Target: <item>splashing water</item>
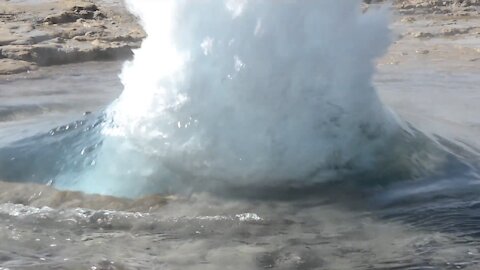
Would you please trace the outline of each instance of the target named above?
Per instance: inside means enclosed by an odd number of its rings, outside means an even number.
[[[251,1],[241,0],[163,1],[128,1],[130,11],[139,16],[148,36],[132,62],[126,64],[121,76],[125,89],[120,98],[109,107],[107,114],[112,123],[103,129],[104,141],[94,168],[82,174],[72,187],[70,179],[64,187],[93,192],[128,196],[153,191],[160,192],[199,187],[210,189],[223,185],[244,186],[254,184],[265,186],[287,185],[306,186],[340,178],[350,174],[376,170],[388,157],[387,143],[401,131],[393,116],[383,108],[370,81],[374,70],[373,60],[384,52],[389,44],[389,35],[386,12],[382,10],[362,14],[359,0],[337,1]]]
[[[425,171],[436,171],[445,155],[425,137],[404,126],[392,113],[383,107],[371,82],[375,59],[384,53],[389,44],[388,13],[383,9],[362,13],[359,0],[327,1],[258,0],[200,0],[196,1],[178,0],[131,0],[126,2],[132,12],[138,16],[148,35],[132,61],[125,64],[121,77],[124,87],[123,93],[105,112],[101,127],[82,131],[91,134],[81,136],[74,152],[88,157],[88,165],[72,170],[62,165],[55,182],[57,187],[95,193],[132,197],[148,193],[222,189],[226,187],[307,187],[329,181],[351,178],[364,179],[410,178]]]

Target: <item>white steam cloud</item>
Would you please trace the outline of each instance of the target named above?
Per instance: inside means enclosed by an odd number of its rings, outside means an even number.
[[[378,151],[384,147],[388,138],[398,131],[397,124],[383,108],[371,83],[375,59],[384,53],[389,44],[388,17],[384,10],[362,13],[359,0],[324,1],[314,0],[162,0],[127,0],[130,10],[139,17],[148,35],[132,62],[127,63],[121,76],[125,89],[120,98],[109,107],[108,114],[113,124],[104,129],[105,140],[97,160],[96,168],[84,174],[74,188],[90,192],[129,196],[155,192],[166,192],[187,187],[226,185],[288,185],[301,186],[335,179],[344,172],[370,170],[378,164]]]

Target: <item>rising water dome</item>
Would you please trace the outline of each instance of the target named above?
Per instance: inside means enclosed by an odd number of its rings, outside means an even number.
[[[311,0],[294,1],[290,0],[196,0],[129,0],[127,4],[132,13],[137,15],[148,36],[131,61],[125,64],[121,77],[124,89],[120,97],[109,106],[98,121],[86,128],[84,124],[68,129],[67,141],[71,148],[66,156],[55,154],[61,162],[55,160],[57,171],[42,181],[53,181],[57,187],[95,193],[132,197],[152,193],[180,192],[196,190],[218,190],[224,188],[270,188],[281,187],[303,188],[331,181],[357,180],[366,181],[409,178],[436,170],[444,155],[425,138],[403,124],[381,103],[371,81],[376,59],[385,52],[390,42],[387,9],[362,11],[360,0],[325,1]]]
[[[379,169],[397,151],[389,143],[403,132],[392,114],[383,107],[371,82],[375,59],[384,53],[390,42],[385,9],[362,13],[359,0],[333,1],[270,1],[229,0],[167,1],[142,0],[128,2],[129,9],[138,16],[148,35],[132,61],[125,64],[121,77],[125,88],[120,97],[107,110],[108,125],[103,126],[104,140],[93,168],[81,173],[74,184],[69,180],[67,187],[97,193],[128,195],[151,191],[164,192],[181,189],[210,188],[220,185],[244,186],[249,185],[274,186],[279,185],[306,186]]]

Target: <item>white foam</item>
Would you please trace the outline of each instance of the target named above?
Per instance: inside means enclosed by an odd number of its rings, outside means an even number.
[[[75,188],[91,192],[131,196],[153,192],[163,192],[187,186],[214,186],[218,183],[241,185],[278,185],[287,184],[300,185],[332,180],[342,171],[371,169],[376,165],[379,151],[389,136],[397,131],[397,124],[383,108],[371,83],[375,59],[384,53],[389,44],[388,15],[385,10],[362,12],[359,0],[326,1],[310,0],[195,0],[127,0],[130,10],[139,17],[148,35],[132,61],[126,64],[121,76],[125,88],[121,96],[107,111],[113,124],[104,129],[105,140],[94,170],[87,173],[78,181]]]

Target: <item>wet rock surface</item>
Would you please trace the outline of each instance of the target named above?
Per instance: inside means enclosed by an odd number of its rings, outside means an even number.
[[[148,196],[135,200],[119,198],[109,196],[89,195],[78,192],[68,191],[60,191],[46,185],[26,184],[10,183],[0,181],[0,204],[8,204],[21,205],[40,208],[45,207],[60,209],[81,208],[86,208],[96,210],[105,210],[128,211],[132,212],[141,211],[155,211],[163,207],[170,200],[175,200],[174,197],[156,195]]]
[[[12,74],[24,72],[36,69],[35,65],[29,62],[25,61],[10,59],[0,59],[0,74]]]
[[[23,72],[35,69],[38,66],[44,66],[73,63],[97,60],[111,60],[126,59],[132,56],[132,49],[139,47],[145,34],[134,18],[126,10],[121,1],[97,1],[73,0],[63,1],[59,0],[43,1],[16,1],[0,0],[0,59],[10,59],[1,61],[0,74],[10,74]]]
[[[480,0],[395,0],[395,5],[399,11],[405,14],[436,14],[459,15],[464,16],[476,14],[477,16],[480,9]]]
[[[392,17],[393,43],[388,52],[379,62],[379,66],[394,66],[413,67],[419,63],[426,64],[425,69],[430,69],[435,66],[442,68],[457,68],[474,72],[478,71],[478,63],[474,63],[480,58],[480,1],[476,0],[396,0],[390,3],[394,11]],[[367,11],[387,2],[383,0],[375,1],[366,1],[364,7]]]

